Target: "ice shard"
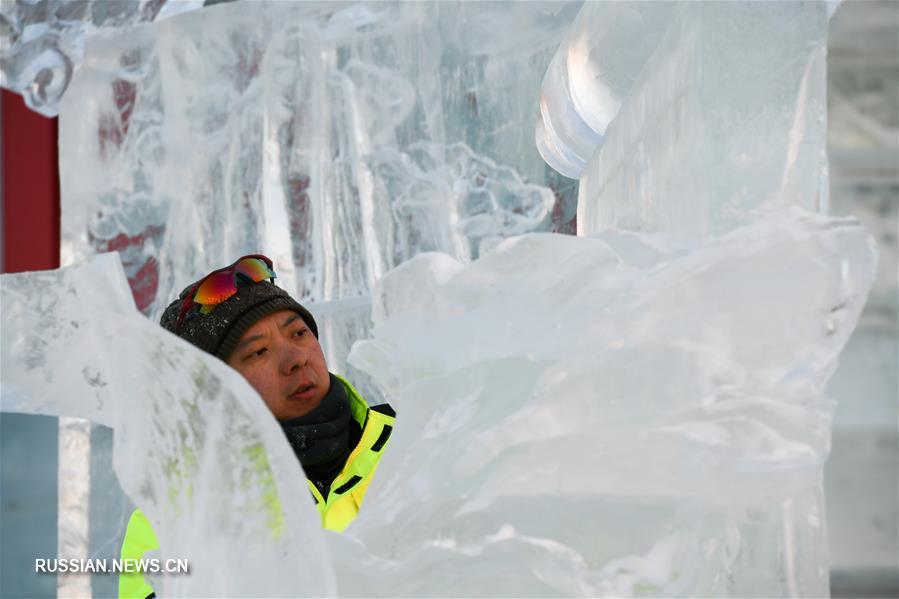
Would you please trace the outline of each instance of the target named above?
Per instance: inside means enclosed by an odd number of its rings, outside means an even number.
[[[684,247],[670,237],[612,231],[585,238],[531,235],[510,240],[468,266],[439,254],[421,255],[385,276],[374,293],[375,339],[356,344],[349,359],[388,388],[404,420],[366,513],[353,533],[400,571],[383,593],[432,595],[435,576],[446,594],[626,596],[826,596],[828,584],[821,475],[829,444],[833,403],[823,389],[859,316],[875,273],[874,242],[853,219],[830,219],[798,210],[735,231],[706,244]]]
[[[309,498],[305,481],[296,473],[297,463],[278,426],[255,391],[230,367],[165,331],[136,310],[118,255],[108,254],[56,271],[3,275],[2,410],[86,418],[115,429],[113,462],[120,485],[148,516],[160,541],[162,559],[189,559],[190,573],[153,580],[159,596],[233,595],[238,596],[282,595],[295,587],[315,597],[334,593],[333,571],[315,510],[294,509],[281,498]],[[308,565],[298,572],[296,563]]]

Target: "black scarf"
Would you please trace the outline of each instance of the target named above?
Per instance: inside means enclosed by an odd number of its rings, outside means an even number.
[[[280,421],[282,427],[309,480],[313,482],[326,499],[330,484],[344,466],[347,458],[361,436],[361,429],[352,417],[347,393],[341,381],[329,372],[330,382],[330,389],[317,407],[311,412],[298,418]]]

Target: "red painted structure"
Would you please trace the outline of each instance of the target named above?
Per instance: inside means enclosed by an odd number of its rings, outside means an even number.
[[[2,272],[7,273],[58,268],[60,264],[60,183],[58,160],[58,118],[48,119],[27,108],[21,96],[4,89],[0,103],[2,107]],[[130,238],[123,233],[108,241],[92,240],[96,252],[119,251],[139,310],[147,310],[153,300],[158,282],[157,263],[152,259],[136,263],[130,258],[129,250],[142,247],[149,236],[160,237],[162,230],[157,227]],[[122,113],[122,127],[109,125],[98,132],[103,147],[107,144],[118,145],[127,129],[130,107],[119,104]],[[129,89],[117,89],[127,101]]]
[[[2,109],[2,210],[2,272],[7,273],[58,268],[60,259],[60,196],[57,141],[58,137],[58,118],[49,119],[29,110],[20,96],[4,89],[0,101]]]

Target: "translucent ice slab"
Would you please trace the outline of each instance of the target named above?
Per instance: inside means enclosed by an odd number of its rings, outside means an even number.
[[[548,171],[532,144],[528,129],[538,110],[532,98],[542,73],[579,5],[569,2],[493,4],[387,2],[374,3],[239,2],[221,5],[88,40],[83,63],[60,107],[60,146],[64,252],[74,259],[105,251],[120,250],[140,308],[148,312],[163,305],[193,278],[244,253],[262,251],[275,259],[282,285],[308,300],[364,296],[378,277],[421,251],[441,251],[467,261],[511,234],[550,230],[553,206],[563,198],[548,187]],[[505,27],[510,19],[521,29],[485,42],[477,33]]]
[[[826,3],[758,2],[634,3],[587,3],[553,61],[544,78],[537,144],[548,163],[565,175],[579,178],[578,231],[588,233],[611,227],[645,231],[664,231],[687,237],[703,237],[725,232],[744,222],[755,208],[797,205],[815,211],[827,211],[825,54],[828,19],[835,5]]]
[[[610,227],[666,232],[689,237],[702,237],[727,231],[746,221],[753,210],[797,206],[826,213],[828,198],[826,148],[826,39],[829,7],[824,3],[680,3],[665,36],[647,64],[600,149],[591,158],[581,177],[578,222],[583,233]]]
[[[321,532],[302,476],[273,418],[239,375],[148,321],[133,309],[119,262],[107,256],[62,271],[3,276],[3,409],[90,417],[115,427],[114,465],[123,487],[149,514],[160,537],[163,556],[191,559],[192,574],[155,581],[160,595],[348,595],[826,596],[828,588],[820,471],[829,449],[832,403],[822,392],[864,303],[876,266],[872,241],[854,220],[826,218],[797,211],[784,219],[755,223],[702,246],[675,245],[667,237],[610,232],[590,238],[542,234],[512,238],[469,265],[438,253],[424,254],[385,275],[374,296],[375,337],[354,347],[350,360],[384,389],[399,413],[396,429],[358,518],[344,536]]]
[[[284,435],[256,393],[236,371],[171,334],[136,311],[118,255],[108,254],[62,270],[2,276],[3,331],[2,340],[2,410],[87,418],[115,429],[113,463],[120,485],[150,518],[161,544],[161,558],[189,559],[190,573],[152,582],[160,596],[242,596],[283,595],[296,588],[316,597],[334,592],[332,569],[315,509],[292,509],[282,498],[308,502],[308,490]],[[298,572],[297,563],[308,565]]]
[[[853,220],[832,220],[797,211],[791,215],[746,227],[704,246],[676,246],[664,237],[610,231],[592,238],[532,235],[508,241],[468,267],[439,254],[422,255],[387,275],[374,294],[375,339],[357,345],[349,359],[388,389],[400,415],[394,442],[355,534],[406,575],[389,579],[400,594],[496,594],[654,596],[825,596],[828,582],[821,476],[828,451],[833,404],[822,392],[865,300],[876,267],[872,241]]]

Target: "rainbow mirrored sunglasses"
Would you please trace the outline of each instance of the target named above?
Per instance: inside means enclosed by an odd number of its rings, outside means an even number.
[[[201,312],[205,314],[209,313],[219,304],[225,301],[237,293],[237,275],[241,275],[255,283],[268,279],[272,281],[276,278],[271,260],[263,255],[248,255],[242,257],[232,264],[224,268],[213,271],[195,284],[185,295],[177,324],[179,330],[190,307],[196,304],[201,306]]]

